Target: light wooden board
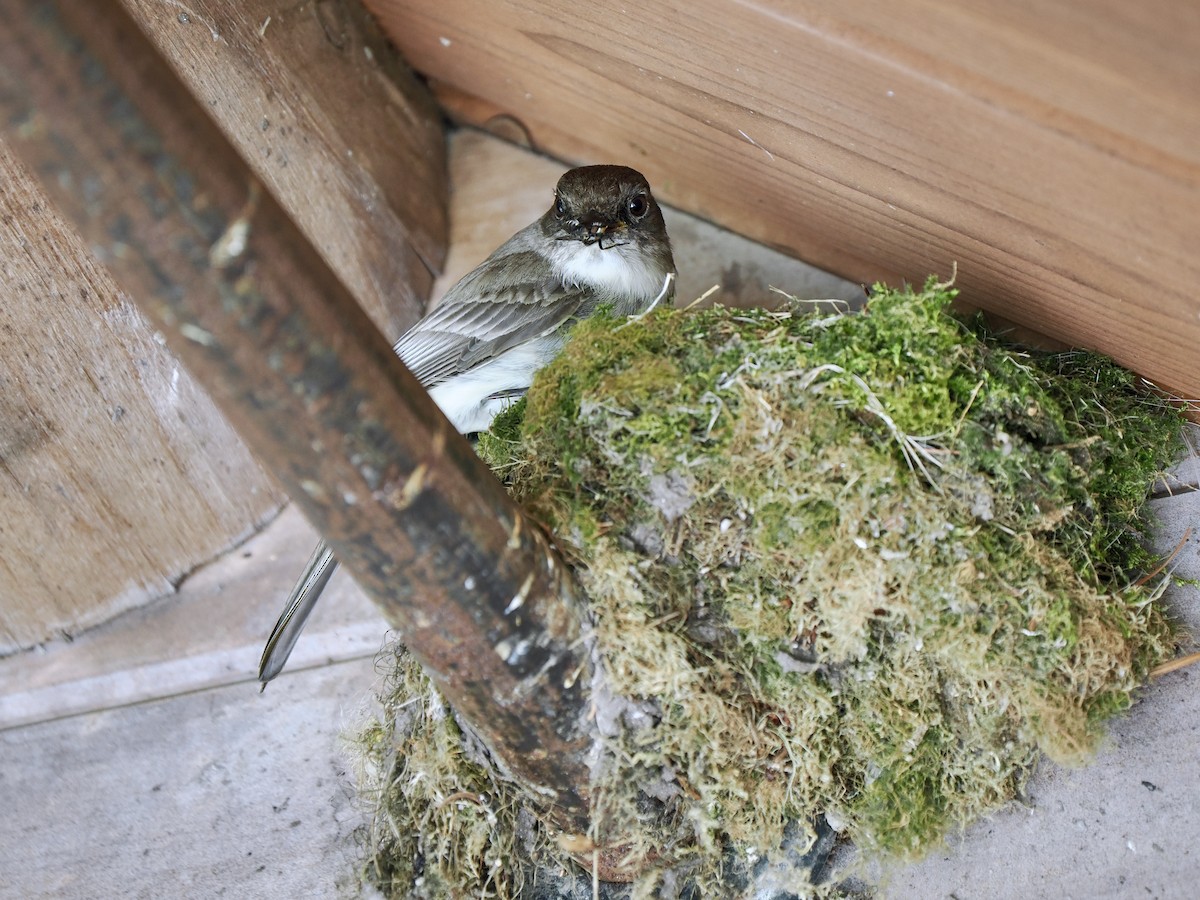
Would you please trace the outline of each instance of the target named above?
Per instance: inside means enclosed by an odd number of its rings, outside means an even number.
[[[0,335],[0,654],[81,629],[171,591],[181,575],[243,538],[274,514],[283,500],[212,403],[162,345],[147,322],[50,207],[46,198],[0,143]]]
[[[624,5],[508,0],[366,0],[416,69],[491,103],[522,126],[535,146],[570,161],[627,163],[643,170],[665,200],[857,281],[947,275],[956,262],[965,299],[1071,344],[1097,348],[1177,394],[1200,397],[1200,254],[1200,103],[1200,7],[1161,0],[1130,6],[1107,0],[941,4],[912,0],[861,3],[698,0],[685,4],[654,0]]]
[[[196,565],[251,533],[276,511],[283,499],[204,395],[73,234],[53,215],[37,183],[0,149],[0,359],[0,654],[82,629],[167,592]],[[446,248],[446,190],[442,120],[433,102],[358,3],[328,0],[282,6],[265,1],[123,2],[239,150],[386,334],[394,338],[418,317]],[[103,196],[102,185],[81,184],[77,196],[87,203]]]
[[[418,316],[445,254],[447,224],[445,153],[441,119],[431,99],[356,0],[324,0],[287,4],[264,0],[121,1],[229,139],[388,338],[396,339]]]
[[[241,685],[248,703],[258,691],[257,666],[262,648],[290,587],[318,538],[296,509],[291,506],[252,539],[189,576],[175,596],[138,608],[90,630],[71,643],[55,642],[0,663],[0,730],[169,698],[203,689]],[[385,618],[343,570],[330,583],[293,654],[284,675],[265,692],[269,701],[279,693],[276,688],[300,672],[333,663],[374,657],[389,631]]]

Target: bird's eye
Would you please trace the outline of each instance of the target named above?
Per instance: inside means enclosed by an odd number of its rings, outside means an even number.
[[[628,202],[627,208],[630,215],[635,219],[639,219],[647,213],[649,208],[649,204],[647,195],[643,193],[638,193],[631,198]]]
[[[561,196],[556,195],[555,210],[557,216],[561,219],[566,215],[566,206]]]

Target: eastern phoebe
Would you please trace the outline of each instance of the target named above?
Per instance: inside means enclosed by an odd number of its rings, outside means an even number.
[[[571,169],[558,180],[553,206],[539,219],[517,233],[452,288],[437,307],[402,336],[393,347],[457,430],[464,434],[487,430],[495,416],[529,388],[535,373],[559,352],[573,323],[607,306],[615,315],[637,315],[672,297],[675,267],[663,217],[643,175],[623,166],[601,165]],[[264,685],[281,671],[315,603],[337,565],[331,550],[322,540],[293,589],[260,659],[259,681]]]

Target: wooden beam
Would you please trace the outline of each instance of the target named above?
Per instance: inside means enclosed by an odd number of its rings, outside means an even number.
[[[684,4],[654,0],[621,6],[549,0],[366,0],[404,55],[419,71],[489,102],[519,123],[536,147],[571,161],[628,163],[645,172],[663,199],[858,282],[916,280],[957,267],[964,299],[1065,342],[1098,349],[1178,395],[1200,398],[1200,253],[1200,103],[1200,7],[1161,0],[1130,6],[1115,0],[936,4],[918,0],[862,3],[700,0]]]
[[[548,808],[549,819],[568,831],[586,832],[588,765],[593,730],[586,718],[589,655],[581,634],[574,579],[535,527],[439,411],[335,276],[116,2],[27,2],[0,0],[0,130],[127,292],[161,326],[169,345],[202,382],[256,455],[273,471],[366,591],[383,609],[448,700],[520,783]]]
[[[394,340],[424,313],[431,284],[443,263],[448,233],[445,146],[441,118],[431,98],[358,0],[318,0],[283,5],[275,0],[189,0],[185,3],[165,3],[160,0],[121,0],[124,7],[220,127],[227,138],[385,334]]]

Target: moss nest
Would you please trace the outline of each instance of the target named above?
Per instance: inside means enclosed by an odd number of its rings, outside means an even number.
[[[777,858],[788,827],[807,829],[822,814],[867,853],[911,859],[937,845],[944,835],[1015,797],[1040,753],[1067,764],[1088,758],[1108,717],[1126,708],[1151,667],[1171,655],[1177,637],[1156,601],[1161,585],[1137,580],[1148,565],[1142,508],[1150,483],[1174,459],[1183,418],[1127,372],[1097,355],[1021,353],[948,313],[954,290],[931,279],[921,290],[877,288],[861,314],[831,314],[796,305],[782,310],[657,311],[630,323],[598,317],[579,325],[560,357],[539,375],[526,400],[499,418],[478,449],[529,513],[552,531],[590,598],[597,653],[611,688],[624,702],[592,790],[596,841],[651,863],[634,884],[634,896],[674,895],[685,882],[702,891]],[[371,841],[376,882],[398,896],[519,896],[572,865],[508,786],[495,779],[416,666],[402,656],[384,716],[364,737],[380,807]]]

